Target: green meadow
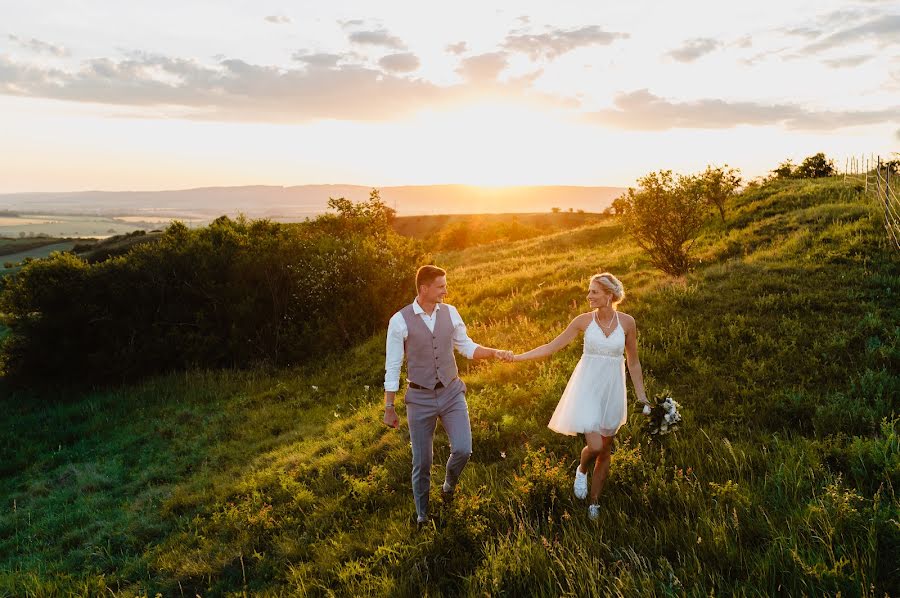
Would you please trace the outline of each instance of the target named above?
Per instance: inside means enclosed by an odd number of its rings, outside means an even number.
[[[342,353],[287,369],[193,371],[159,376],[121,387],[38,396],[6,389],[0,425],[0,596],[395,596],[900,595],[900,256],[888,246],[876,204],[854,184],[832,179],[778,180],[751,187],[728,204],[726,223],[711,217],[694,247],[698,266],[681,280],[660,274],[614,218],[515,242],[500,242],[432,255],[449,272],[450,302],[459,308],[476,343],[522,351],[550,340],[584,310],[588,276],[608,269],[624,281],[627,296],[620,309],[638,320],[640,353],[649,395],[668,389],[681,404],[684,420],[678,432],[659,441],[644,434],[629,383],[630,419],[617,438],[599,521],[588,520],[586,504],[573,498],[571,484],[581,440],[555,434],[545,427],[581,351],[580,340],[548,361],[519,364],[460,361],[472,422],[474,452],[452,506],[441,506],[437,494],[449,448],[442,430],[435,439],[434,526],[416,531],[410,483],[410,446],[401,402],[399,431],[381,425],[384,332]]]

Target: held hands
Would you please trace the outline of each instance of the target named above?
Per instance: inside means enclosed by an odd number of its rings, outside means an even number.
[[[512,351],[504,350],[497,350],[495,353],[495,358],[508,363],[512,362],[514,358],[514,355]]]

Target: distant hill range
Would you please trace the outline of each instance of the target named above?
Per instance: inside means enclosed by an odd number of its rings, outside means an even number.
[[[151,216],[208,219],[224,214],[233,215],[244,213],[249,217],[297,220],[325,213],[329,197],[343,197],[356,201],[367,199],[372,187],[352,185],[303,185],[290,187],[270,186],[215,187],[181,190],[144,192],[140,191],[120,192],[96,191],[54,193],[43,192],[0,194],[0,210],[23,213],[56,214],[86,214],[102,216]],[[461,185],[432,185],[385,187],[379,188],[383,201],[396,208],[399,215],[545,212],[557,207],[564,211],[571,209],[589,212],[600,212],[625,190],[618,187],[549,186],[529,186],[496,188]]]

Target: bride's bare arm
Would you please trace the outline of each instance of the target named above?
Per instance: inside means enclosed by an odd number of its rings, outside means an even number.
[[[641,403],[647,404],[646,394],[643,382],[642,370],[638,355],[637,333],[636,322],[633,317],[624,314],[620,314],[626,336],[625,348],[627,368],[633,383],[636,395]]]
[[[579,333],[584,331],[593,316],[592,312],[576,316],[563,332],[550,342],[524,353],[514,356],[513,361],[516,362],[546,358],[568,345],[573,340],[577,337]]]

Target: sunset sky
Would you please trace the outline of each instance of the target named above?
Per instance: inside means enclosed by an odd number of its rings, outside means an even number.
[[[782,161],[824,151],[842,167],[845,156],[900,152],[900,2],[769,1],[609,2],[236,2],[186,0],[145,2],[0,0],[0,192],[174,189],[217,185],[346,183],[376,186],[451,183],[483,185],[633,185],[636,177],[661,168],[693,173],[711,163],[740,167],[747,178],[762,175]]]

